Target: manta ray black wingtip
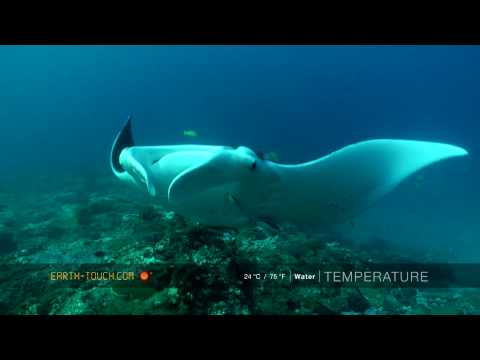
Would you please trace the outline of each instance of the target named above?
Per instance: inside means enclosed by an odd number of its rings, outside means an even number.
[[[131,133],[131,131],[132,115],[129,115],[125,123],[123,128],[128,128],[130,131]]]
[[[121,151],[126,148],[134,146],[134,142],[132,130],[132,117],[133,116],[129,115],[125,123],[120,131],[117,135],[112,146],[110,159],[112,170],[120,173],[125,171],[120,164],[119,159]]]

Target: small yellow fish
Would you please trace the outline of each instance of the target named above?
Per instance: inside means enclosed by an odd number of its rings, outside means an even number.
[[[263,155],[266,160],[274,161],[272,162],[277,162],[279,161],[279,157],[277,153],[273,152],[269,152]]]
[[[183,133],[184,136],[191,137],[197,137],[198,135],[196,131],[192,130],[184,130]]]

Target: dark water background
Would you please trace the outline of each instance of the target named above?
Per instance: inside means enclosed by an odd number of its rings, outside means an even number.
[[[114,135],[129,114],[133,114],[136,139],[142,145],[193,143],[240,145],[278,153],[282,162],[300,162],[314,159],[353,142],[375,138],[397,138],[446,142],[463,147],[469,151],[470,157],[449,160],[422,171],[427,181],[419,188],[411,178],[357,226],[357,236],[381,236],[390,241],[426,249],[437,247],[451,251],[453,256],[480,260],[480,170],[478,134],[480,127],[480,47],[476,46],[0,46],[0,173],[5,183],[15,184],[19,190],[31,186],[42,173],[57,177],[61,183],[62,176],[72,171],[94,175],[97,170],[108,172],[108,154]],[[187,139],[181,133],[188,129],[196,130],[200,137]]]

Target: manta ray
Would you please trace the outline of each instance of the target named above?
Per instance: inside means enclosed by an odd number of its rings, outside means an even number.
[[[284,223],[311,226],[340,224],[350,220],[368,208],[399,185],[403,180],[423,168],[444,159],[468,155],[467,150],[450,144],[426,141],[391,139],[378,139],[359,142],[342,148],[318,159],[300,164],[283,164],[267,160],[248,147],[243,146],[181,145],[139,146],[134,143],[130,116],[116,137],[111,148],[110,161],[111,169],[118,178],[141,189],[157,199],[159,204],[166,209],[205,225],[237,228],[260,221],[276,225]]]

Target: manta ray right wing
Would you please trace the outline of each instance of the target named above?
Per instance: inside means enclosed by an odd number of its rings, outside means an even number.
[[[420,141],[383,139],[362,142],[345,147],[327,156],[311,162],[295,165],[281,165],[275,164],[281,180],[281,186],[275,197],[281,204],[272,204],[269,211],[278,219],[292,220],[299,223],[338,223],[349,219],[357,214],[391,191],[401,182],[412,174],[429,165],[448,158],[467,155],[467,150],[448,144]]]

